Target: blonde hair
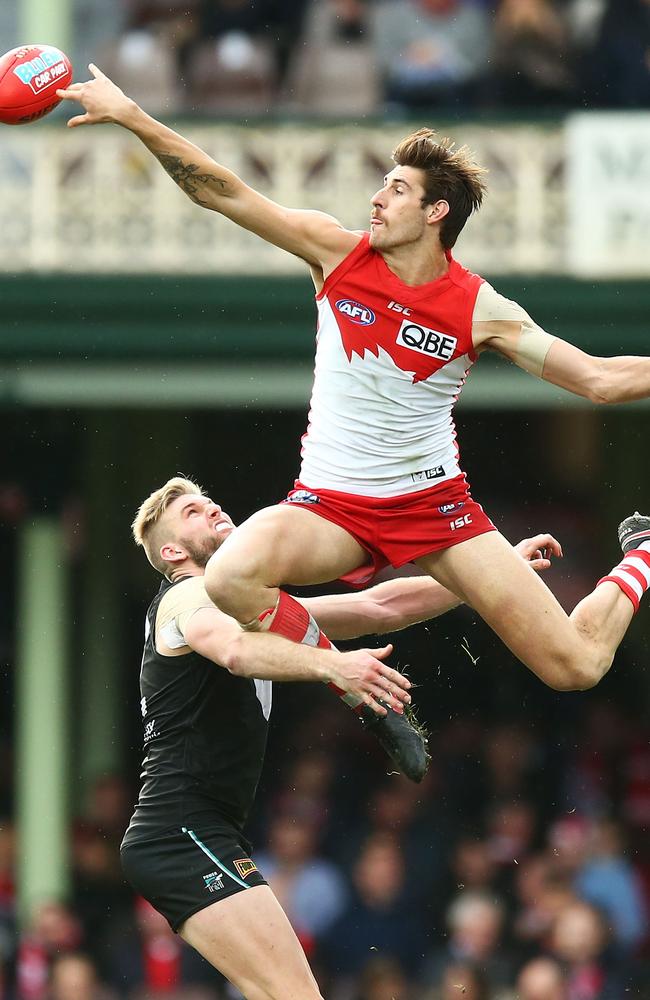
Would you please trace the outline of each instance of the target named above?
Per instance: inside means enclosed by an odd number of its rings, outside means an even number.
[[[167,565],[160,555],[161,532],[156,529],[160,526],[162,517],[172,502],[180,496],[189,495],[206,495],[201,486],[186,478],[178,476],[171,479],[145,499],[139,508],[131,527],[134,539],[137,545],[143,547],[149,561],[161,574],[165,575]]]
[[[440,241],[445,250],[453,247],[470,214],[480,208],[486,189],[484,175],[488,172],[476,163],[473,155],[466,145],[456,149],[454,142],[448,138],[438,138],[436,132],[429,128],[421,128],[403,139],[393,151],[392,158],[397,165],[417,168],[423,171],[425,195],[422,204],[432,204],[439,200],[446,200],[451,209],[440,225]]]

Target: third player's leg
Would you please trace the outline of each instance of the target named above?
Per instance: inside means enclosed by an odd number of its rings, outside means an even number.
[[[490,532],[418,560],[419,565],[441,583],[459,595],[480,614],[519,659],[547,684],[557,689],[582,689],[597,683],[610,666],[615,652],[633,616],[632,605],[616,584],[608,582],[600,585],[575,608],[571,616],[567,615],[543,582],[498,532]]]
[[[249,622],[276,603],[279,587],[283,585],[299,586],[329,582],[363,565],[369,557],[361,545],[344,529],[306,509],[297,506],[279,505],[258,512],[236,530],[212,557],[206,567],[205,582],[207,593],[221,609],[243,623]]]
[[[299,942],[283,910],[268,886],[256,886],[205,908],[188,918],[180,929],[181,936],[234,984],[247,1000],[322,1000],[320,992]]]

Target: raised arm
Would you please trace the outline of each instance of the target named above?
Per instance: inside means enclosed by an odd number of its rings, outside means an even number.
[[[493,349],[525,370],[551,383],[596,403],[620,403],[650,396],[650,358],[634,356],[613,357],[605,358],[592,356],[565,341],[550,335],[540,328],[518,304],[504,298],[486,283],[480,289],[474,313],[473,338],[475,350]]]
[[[374,650],[364,649],[343,653],[300,645],[270,633],[249,633],[242,631],[238,623],[213,605],[202,586],[202,578],[194,577],[184,582],[164,596],[159,608],[156,626],[156,646],[163,655],[176,656],[192,650],[236,676],[276,681],[321,681],[331,683],[361,699],[378,714],[385,715],[387,710],[377,702],[379,698],[399,713],[410,700],[408,679],[382,662],[393,651],[390,645]]]
[[[330,638],[336,640],[357,638],[364,635],[389,633],[441,615],[461,604],[460,598],[427,576],[393,579],[356,594],[332,595],[301,600]],[[551,565],[550,557],[563,555],[559,542],[551,534],[542,533],[519,542],[515,549],[536,571],[543,571]]]
[[[114,123],[132,131],[155,156],[169,175],[191,200],[202,207],[218,212],[267,241],[302,258],[310,265],[329,273],[359,242],[359,234],[344,229],[335,218],[320,212],[284,208],[252,189],[230,170],[215,161],[198,147],[148,115],[95,66],[90,64],[93,79],[56,92],[60,97],[77,101],[84,107],[84,113],[70,119],[68,127],[104,123]]]

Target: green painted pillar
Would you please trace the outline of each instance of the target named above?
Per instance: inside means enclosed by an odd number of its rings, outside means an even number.
[[[66,560],[61,524],[52,518],[40,517],[23,529],[20,545],[17,620],[17,712],[16,771],[17,814],[20,849],[18,853],[18,908],[24,918],[33,904],[46,898],[66,898],[69,887],[68,849],[68,656],[67,629],[69,618]]]
[[[128,543],[128,523],[124,523],[118,500],[120,494],[119,475],[120,452],[126,431],[123,420],[117,415],[101,412],[88,415],[85,436],[84,480],[88,538],[84,570],[79,686],[83,708],[79,730],[80,742],[76,772],[81,782],[81,802],[95,779],[105,773],[119,771],[122,761],[122,716],[121,664],[125,654],[121,642],[121,578],[120,557]]]
[[[19,32],[21,44],[33,43],[52,44],[69,53],[72,42],[72,24],[73,0],[20,0],[19,7]]]

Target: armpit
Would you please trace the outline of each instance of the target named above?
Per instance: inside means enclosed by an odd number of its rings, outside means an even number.
[[[167,592],[160,603],[156,619],[156,641],[160,640],[170,649],[179,649],[186,645],[184,634],[185,628],[189,620],[196,611],[202,608],[214,608],[214,605],[206,593],[202,577],[192,577],[176,586]]]
[[[542,377],[545,359],[552,344],[556,338],[542,329],[519,304],[504,297],[486,282],[479,289],[473,316],[473,331],[475,347],[492,346],[523,369],[538,377]]]

